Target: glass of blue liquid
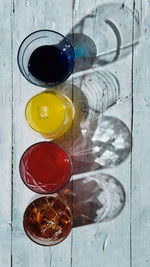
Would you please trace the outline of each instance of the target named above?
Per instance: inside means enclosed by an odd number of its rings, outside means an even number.
[[[52,87],[57,85],[65,81],[71,74],[73,70],[75,61],[75,56],[73,48],[71,44],[68,39],[61,34],[57,32],[49,30],[41,30],[34,32],[27,36],[22,42],[19,48],[17,58],[19,68],[23,76],[30,82],[35,85],[43,87]]]

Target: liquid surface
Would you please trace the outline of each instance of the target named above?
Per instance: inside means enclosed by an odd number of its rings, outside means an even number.
[[[29,147],[23,155],[20,162],[20,174],[25,184],[32,190],[38,193],[52,193],[56,192],[62,188],[66,184],[70,178],[72,170],[71,160],[66,152],[60,147],[56,144],[51,142],[43,142],[32,145],[34,146]]]
[[[42,133],[49,133],[55,131],[59,128],[60,128],[64,121],[66,113],[65,108],[62,101],[56,95],[49,93],[41,93],[41,94],[34,96],[28,103],[26,107],[26,118],[30,126],[36,131]]]
[[[69,69],[69,62],[67,57],[65,53],[56,47],[55,46],[47,45],[43,45],[45,46],[41,46],[34,50],[30,57],[28,65],[29,72],[37,79],[44,82],[51,83],[56,83],[60,81],[64,80],[68,73]]]
[[[39,198],[33,201],[27,208],[24,215],[24,223],[23,221],[25,231],[27,234],[31,239],[39,244],[44,245],[55,245],[60,242],[64,240],[69,233],[71,229],[72,224],[72,220],[69,208],[62,202],[57,198],[52,197],[48,196],[49,197],[45,197]]]

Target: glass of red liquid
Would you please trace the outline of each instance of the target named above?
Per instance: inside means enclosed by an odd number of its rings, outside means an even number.
[[[36,143],[29,147],[24,153],[21,158],[19,166],[20,174],[22,180],[28,188],[37,193],[44,194],[48,194],[55,193],[64,187],[70,179],[72,174],[72,162],[70,157],[68,153],[59,145],[53,142],[44,141],[46,142],[43,142]]]
[[[70,208],[63,197],[57,194],[45,196],[38,198],[31,202],[24,212],[23,223],[24,229],[27,235],[31,240],[40,245],[47,246],[52,246],[57,244],[63,241],[69,234],[72,227],[72,216]]]

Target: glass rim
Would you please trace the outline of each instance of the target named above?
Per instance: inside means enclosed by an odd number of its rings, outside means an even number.
[[[30,240],[35,243],[41,246],[43,246],[48,247],[57,245],[62,242],[67,238],[71,231],[73,226],[73,215],[70,207],[68,203],[65,203],[65,202],[61,196],[61,195],[58,194],[58,196],[54,196],[53,194],[49,194],[46,196],[42,196],[38,197],[29,203],[25,209],[23,216],[23,228],[25,233]],[[43,244],[39,243],[31,238],[32,234],[30,237],[25,228],[24,220],[25,214],[28,208],[33,202],[37,200],[38,199],[45,198],[47,197],[51,197],[57,199],[65,205],[68,209],[70,214],[71,220],[71,226],[70,230],[64,238],[60,241],[59,242],[52,245],[48,244]]]
[[[68,39],[67,37],[66,37],[62,34],[56,31],[47,29],[42,29],[40,30],[39,30],[32,32],[26,36],[20,44],[18,49],[17,56],[17,63],[20,71],[24,78],[30,82],[31,84],[41,87],[46,88],[44,87],[49,87],[49,88],[57,86],[62,83],[69,78],[69,77],[72,73],[74,68],[75,62],[75,53],[73,47],[71,43]],[[31,36],[39,32],[49,32],[54,33],[61,36],[64,39],[68,42],[71,48],[73,55],[73,64],[71,64],[71,68],[69,72],[65,78],[66,79],[62,79],[62,81],[57,82],[54,84],[46,83],[42,81],[38,80],[40,81],[38,84],[36,82],[32,81],[27,77],[29,76],[26,76],[22,70],[21,65],[20,67],[19,59],[20,51],[24,42]],[[41,85],[40,83],[41,82]]]
[[[73,174],[73,164],[70,154],[64,149],[66,148],[62,148],[64,147],[52,141],[40,141],[42,142],[38,142],[33,144],[26,149],[22,155],[19,162],[19,171],[21,179],[25,186],[32,191],[40,195],[47,195],[57,193],[65,187],[70,180]],[[39,144],[43,144],[41,143],[53,144],[57,146],[64,151],[67,155],[70,161],[71,168],[70,173],[66,182],[61,188],[56,191],[50,192],[40,192],[39,194],[39,192],[35,190],[30,188],[25,182],[22,177],[21,172],[21,162],[23,158],[23,157],[28,150],[33,147]]]
[[[61,125],[56,130],[49,132],[42,132],[35,129],[30,125],[27,119],[26,113],[27,107],[31,100],[35,98],[35,97],[44,93],[50,93],[52,92],[44,91],[43,92],[39,92],[41,93],[35,95],[32,97],[30,99],[27,103],[25,107],[25,117],[26,121],[31,129],[38,133],[42,135],[43,133],[43,135],[46,134],[44,135],[52,134],[56,132],[57,134],[57,131],[61,130],[63,127],[67,112],[66,113],[66,108],[65,111],[65,117]],[[71,100],[69,99],[72,104],[73,104]],[[63,96],[67,97],[64,95],[63,95]],[[61,99],[60,100],[61,102]],[[64,104],[63,105],[64,107]]]

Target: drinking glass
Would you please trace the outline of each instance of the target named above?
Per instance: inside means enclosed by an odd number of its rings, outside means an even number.
[[[34,32],[27,36],[22,42],[19,48],[17,58],[18,65],[21,72],[24,77],[30,82],[35,85],[43,87],[50,87],[55,86],[65,81],[72,73],[75,61],[75,56],[73,48],[71,44],[68,39],[61,34],[57,32],[50,30],[41,30]]]
[[[69,234],[71,230],[72,226],[72,216],[70,208],[67,203],[63,196],[56,194],[53,195],[45,196],[36,199],[29,204],[24,213],[23,220],[23,225],[25,232],[30,239],[36,243],[40,245],[47,246],[52,246],[57,244],[63,241]]]
[[[23,154],[21,158],[19,166],[20,174],[22,180],[28,188],[37,193],[46,194],[55,193],[64,187],[70,179],[72,174],[72,161],[68,153],[59,145],[55,143],[45,141],[47,142],[42,142],[36,143],[29,147]]]
[[[25,112],[25,116],[28,123],[31,128],[42,135],[44,137],[51,140],[64,134],[71,126],[74,115],[74,106],[72,102],[68,97],[57,91],[51,89],[50,91],[46,91],[32,97],[29,101],[26,106]]]

